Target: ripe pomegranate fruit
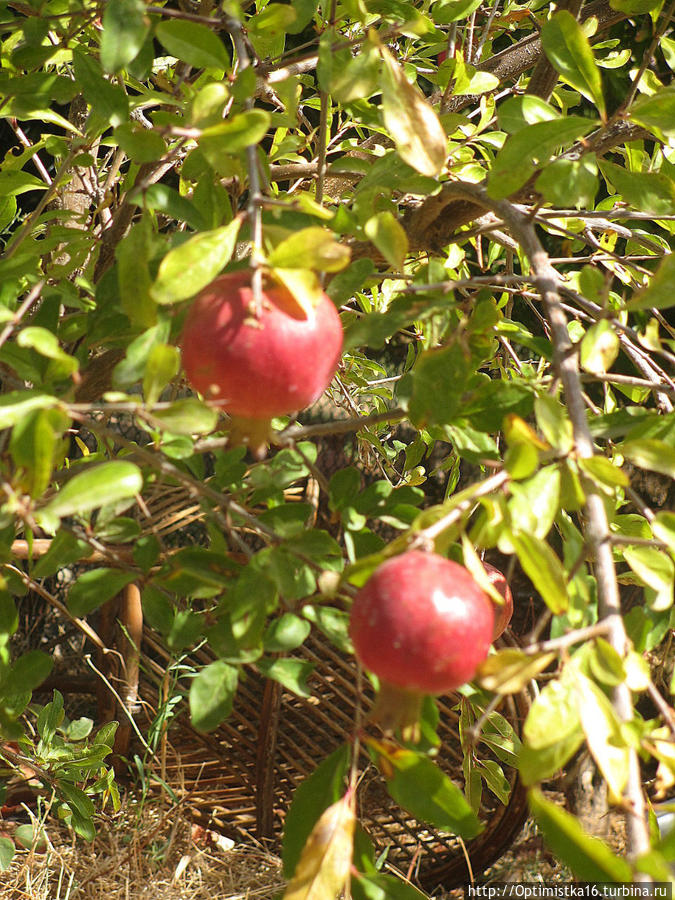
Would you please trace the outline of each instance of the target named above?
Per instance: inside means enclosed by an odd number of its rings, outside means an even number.
[[[487,657],[494,629],[494,611],[492,602],[464,567],[434,553],[413,550],[387,560],[377,569],[355,597],[350,618],[350,634],[358,658],[364,666],[380,678],[381,688],[372,717],[386,730],[400,730],[405,739],[417,740],[420,704],[423,695],[448,693],[473,678],[479,664]]]
[[[270,284],[263,287],[261,308],[257,317],[251,285],[251,270],[226,274],[216,279],[196,297],[186,317],[181,340],[183,367],[191,386],[209,400],[214,400],[233,417],[232,439],[247,443],[256,455],[263,455],[268,440],[271,418],[300,410],[314,402],[329,384],[336,370],[342,350],[342,328],[336,308],[325,293],[309,315],[304,314],[288,292],[280,286]]]
[[[502,634],[510,622],[512,617],[514,608],[512,592],[504,575],[500,570],[488,563],[484,562],[483,565],[490,581],[497,591],[503,598],[504,602],[500,605],[494,604],[495,610],[495,620],[493,636],[493,641],[498,639]]]

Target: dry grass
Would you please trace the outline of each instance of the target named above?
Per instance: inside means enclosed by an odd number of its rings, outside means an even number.
[[[283,889],[280,860],[253,843],[236,845],[193,825],[180,808],[163,809],[150,804],[140,811],[129,801],[118,814],[99,820],[96,839],[92,844],[76,839],[66,827],[50,820],[46,826],[47,850],[43,852],[19,849],[8,872],[2,874],[1,900],[217,900],[273,900]]]

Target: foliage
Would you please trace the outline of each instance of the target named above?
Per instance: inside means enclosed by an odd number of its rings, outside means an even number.
[[[531,808],[552,848],[584,877],[629,878],[631,870],[537,792],[586,743],[615,801],[641,799],[635,754],[658,761],[657,792],[666,797],[675,784],[669,721],[643,718],[633,704],[646,690],[660,698],[643,654],[658,648],[672,623],[675,517],[642,492],[675,476],[672,292],[674,223],[675,43],[661,2],[598,1],[577,15],[542,3],[384,0],[147,4],[141,0],[32,0],[0,4],[0,114],[10,139],[0,166],[0,421],[2,444],[0,643],[0,733],[36,763],[38,776],[66,806],[77,833],[91,837],[92,795],[115,791],[103,761],[112,743],[108,730],[76,746],[59,736],[60,698],[39,711],[30,698],[52,666],[44,652],[10,653],[26,589],[51,597],[46,578],[97,553],[97,566],[77,576],[62,612],[91,638],[86,619],[132,582],[141,589],[144,617],[175,657],[201,643],[211,659],[185,686],[195,726],[212,730],[231,712],[244,665],[306,697],[311,669],[293,654],[314,628],[347,650],[346,615],[352,593],[384,558],[411,546],[429,546],[474,568],[485,550],[509,557],[551,622],[549,641],[494,652],[463,704],[464,793],[434,765],[433,716],[428,711],[418,749],[367,739],[393,797],[421,819],[469,838],[478,833],[482,785],[505,801],[504,768],[515,765],[532,791]],[[250,463],[242,447],[228,446],[228,417],[186,390],[176,346],[189,300],[222,271],[254,264],[288,287],[306,312],[321,283],[341,310],[346,349],[319,424],[308,414],[276,421],[276,444],[265,461]],[[346,884],[354,842],[359,872],[354,897],[414,897],[417,891],[378,870],[353,823],[358,754],[348,747],[315,775],[321,798],[301,789],[289,819],[290,897],[329,897]],[[492,693],[516,693],[546,672],[520,741],[490,716],[481,725],[499,761],[482,767],[466,735]],[[200,507],[202,534],[175,547],[142,526],[152,498],[169,491]],[[326,470],[322,439],[353,433],[354,457]],[[669,853],[667,842],[647,856],[646,827],[629,850],[655,872]],[[308,479],[319,488],[318,503],[297,502],[292,491]],[[634,604],[622,616],[616,580]],[[416,800],[423,783],[435,800]],[[26,727],[36,714],[38,741]]]

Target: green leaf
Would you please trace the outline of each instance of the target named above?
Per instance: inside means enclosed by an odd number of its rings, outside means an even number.
[[[148,263],[152,253],[152,226],[148,215],[144,215],[130,230],[116,248],[117,270],[118,285],[122,308],[133,324],[145,328],[155,325],[157,318],[157,307],[150,294],[152,279]],[[128,357],[137,341],[143,341],[142,336],[130,344],[126,351]],[[141,371],[127,386],[135,381],[140,375]],[[125,368],[122,362],[120,369]]]
[[[174,434],[204,434],[212,432],[215,428],[218,420],[218,412],[196,398],[186,398],[176,401],[164,410],[153,412],[153,417],[160,423],[161,427]]]
[[[364,226],[364,232],[366,236],[382,254],[390,265],[400,272],[403,268],[409,247],[407,235],[402,226],[390,211],[383,211],[369,218]]]
[[[51,524],[60,517],[86,513],[101,506],[134,497],[142,491],[143,477],[138,467],[128,461],[113,461],[91,467],[69,480],[54,498],[38,512],[37,517],[42,522]]]
[[[414,169],[424,175],[432,177],[439,175],[445,165],[447,140],[445,132],[434,110],[416,86],[411,85],[403,70],[386,48],[382,47],[381,52],[384,63],[381,79],[382,99],[382,114],[384,123],[394,142],[400,157]]]
[[[603,175],[607,181],[613,185],[616,191],[625,201],[636,209],[656,216],[672,214],[675,210],[675,183],[673,179],[662,173],[656,172],[629,172],[624,168],[605,161],[600,161],[599,165]]]
[[[6,837],[0,837],[0,872],[8,870],[15,854],[15,847],[13,841]]]
[[[566,409],[561,402],[549,394],[540,394],[535,401],[535,415],[538,427],[548,442],[562,453],[569,451],[573,445],[573,436],[571,423]]]
[[[537,790],[531,790],[528,797],[531,812],[540,828],[548,845],[559,859],[568,866],[580,880],[592,882],[632,882],[632,874],[630,866],[626,860],[614,855],[604,843],[586,833],[575,817],[561,808],[559,804],[549,801]]]
[[[434,9],[434,21],[438,24],[449,24],[469,16],[480,6],[481,0],[446,0],[446,2],[441,2],[437,3]]]
[[[509,137],[497,156],[489,177],[488,190],[490,196],[499,199],[507,197],[523,186],[537,169],[545,167],[553,154],[557,149],[568,144],[589,132],[597,124],[593,120],[572,116],[561,119],[539,122],[525,127]]]
[[[9,674],[3,684],[3,692],[7,694],[8,688],[13,693],[31,692],[41,684],[48,676],[52,670],[54,663],[53,658],[38,650],[30,650],[19,657],[13,665]]]
[[[114,136],[119,146],[134,162],[141,163],[153,162],[160,159],[166,152],[166,144],[162,136],[155,131],[125,122],[115,129]],[[159,185],[154,185],[150,187],[159,187]]]
[[[15,391],[9,392],[0,397],[0,430],[10,427],[21,421],[24,417],[37,410],[52,408],[58,404],[57,398],[30,390],[25,391]]]
[[[630,481],[625,472],[605,457],[601,456],[596,456],[589,458],[581,458],[577,460],[580,468],[595,481],[612,488],[629,486]]]
[[[338,272],[348,265],[350,258],[350,248],[337,242],[333,234],[325,228],[313,226],[298,231],[279,243],[269,255],[268,261],[271,266],[277,268],[304,268],[327,272]]]
[[[177,59],[197,68],[214,68],[228,70],[230,66],[230,57],[224,45],[217,35],[206,25],[186,20],[165,20],[158,24],[155,31],[156,36],[169,53]]]
[[[127,347],[126,356],[113,370],[113,384],[115,388],[122,389],[129,388],[143,377],[149,356],[155,346],[166,343],[170,333],[170,322],[166,319],[150,327],[133,340]]]
[[[658,137],[666,138],[675,134],[675,87],[669,86],[658,90],[653,96],[643,97],[633,104],[629,112],[630,120],[650,130]]]
[[[654,537],[664,542],[668,547],[671,553],[675,553],[675,513],[662,511],[657,513],[654,519],[651,523],[651,529]]]
[[[292,692],[301,697],[311,697],[311,690],[308,684],[308,679],[315,668],[315,664],[299,659],[285,658],[273,659],[265,658],[257,661],[256,665],[263,675],[278,682]]]
[[[566,669],[562,676],[545,685],[532,704],[523,728],[523,737],[529,748],[537,750],[553,746],[564,739],[581,734],[581,723],[573,679],[567,676]]]
[[[541,32],[542,46],[550,62],[566,81],[596,106],[604,121],[605,115],[605,105],[600,72],[595,62],[592,49],[581,27],[574,17],[566,10],[561,10],[543,25]]]
[[[580,719],[589,749],[608,786],[610,794],[610,802],[619,803],[628,780],[631,752],[621,733],[621,724],[608,698],[598,686],[580,673],[575,673],[575,687]]]
[[[162,212],[171,218],[187,224],[195,230],[203,230],[206,226],[203,216],[193,201],[184,197],[176,190],[164,184],[152,184],[143,192],[142,201],[144,208]],[[141,203],[141,197],[135,193],[130,197],[137,202]]]
[[[354,876],[351,883],[351,892],[354,900],[424,900],[428,896],[422,893],[410,883],[390,874],[380,873],[374,873],[363,874],[359,873]]]
[[[24,490],[33,497],[40,497],[48,487],[51,477],[58,443],[57,438],[67,425],[58,421],[64,417],[57,410],[39,410],[30,414],[14,426],[9,447],[14,463],[21,474],[20,482]]]
[[[512,524],[515,530],[531,534],[540,539],[545,538],[552,526],[559,509],[561,477],[558,466],[546,466],[529,479],[510,485],[512,497],[508,504]]]
[[[642,15],[658,10],[663,6],[663,0],[610,0],[610,7],[624,13],[629,16]]]
[[[596,374],[604,374],[610,369],[618,356],[620,344],[618,335],[612,325],[607,320],[602,319],[587,330],[581,342],[580,355],[581,366],[588,372]]]
[[[257,144],[263,139],[271,124],[270,114],[266,110],[254,109],[233,116],[220,124],[211,126],[203,131],[199,143],[199,148],[209,163],[218,171],[222,155],[239,153],[249,147]]]
[[[537,96],[525,94],[521,96],[511,97],[499,105],[498,112],[498,118],[499,128],[510,134],[514,133],[529,125],[539,122],[555,120],[560,117],[553,106]]]
[[[147,404],[152,405],[158,401],[162,392],[168,383],[173,379],[180,369],[180,354],[177,348],[171,345],[159,344],[153,347],[148,357],[143,382],[143,392]]]
[[[555,743],[542,748],[533,748],[524,742],[518,754],[518,768],[524,785],[532,785],[550,778],[558,773],[575,754],[583,743],[584,739],[583,732],[579,729],[563,737]]]
[[[562,563],[549,545],[533,535],[521,533],[511,535],[511,540],[523,569],[552,612],[557,615],[565,611],[568,605],[568,596],[566,578]]]
[[[266,652],[288,652],[301,646],[310,633],[311,627],[309,622],[292,613],[285,613],[279,618],[273,621],[266,631],[263,640],[263,645]]]
[[[657,472],[675,479],[675,449],[664,441],[656,439],[642,439],[638,440],[627,441],[620,445],[620,450],[623,456],[638,467]]]
[[[167,305],[175,303],[193,296],[210,283],[221,271],[230,260],[234,251],[241,221],[237,218],[225,226],[195,235],[179,246],[169,251],[160,264],[157,276],[151,288],[151,295],[158,304]]]
[[[103,69],[110,74],[124,67],[135,58],[141,49],[150,30],[150,24],[146,17],[146,6],[143,0],[108,0],[105,6],[102,22],[103,26],[100,56]]]
[[[45,328],[30,326],[23,329],[17,336],[17,346],[34,349],[39,354],[59,364],[59,373],[63,373],[64,377],[78,371],[79,363],[77,359],[63,351],[55,334]]]
[[[103,567],[89,570],[82,573],[71,587],[68,594],[68,607],[73,616],[84,617],[112,598],[134,580],[134,574],[110,568]]]
[[[544,168],[535,181],[535,187],[544,197],[549,202],[557,206],[567,207],[572,206],[578,209],[593,207],[595,197],[598,190],[597,165],[594,158],[590,155],[586,155],[577,160],[561,158],[555,160]]]
[[[348,51],[343,61],[333,48],[333,36],[326,31],[329,40],[320,44],[321,73],[319,76],[322,89],[331,94],[338,103],[344,104],[368,98],[379,90],[380,56],[376,48],[369,44],[362,45],[361,50],[353,58]],[[326,55],[330,56],[330,63],[326,66]]]
[[[638,546],[628,546],[623,549],[624,558],[632,570],[644,584],[656,591],[656,598],[649,603],[650,608],[658,612],[668,609],[673,605],[673,585],[675,577],[675,565],[671,557],[665,553],[652,547]]]
[[[458,414],[462,406],[462,395],[470,375],[470,362],[464,349],[458,341],[446,347],[428,350],[420,355],[412,374],[412,396],[409,403],[409,412],[411,419],[418,427],[433,424],[449,424]]]
[[[478,835],[482,828],[463,793],[432,760],[413,751],[368,739],[369,750],[375,754],[378,766],[387,780],[387,790],[395,801],[418,819],[444,831],[450,832],[468,840]]]
[[[312,623],[334,644],[345,653],[354,652],[348,633],[350,616],[344,610],[320,605],[315,606],[305,605],[302,611],[305,618]]]
[[[198,672],[190,683],[189,704],[192,724],[197,730],[205,732],[212,731],[231,714],[238,681],[238,670],[221,660],[216,660]]]
[[[671,254],[665,256],[655,272],[646,288],[636,293],[628,302],[629,310],[650,309],[664,309],[675,306],[675,292],[671,289],[675,278],[675,254]]]
[[[285,820],[282,855],[284,874],[289,879],[295,870],[304,846],[314,826],[324,811],[342,796],[344,789],[344,781],[350,761],[350,745],[344,744],[323,761],[297,788]]]
[[[91,54],[78,50],[73,50],[73,66],[75,75],[85,97],[94,112],[106,122],[115,127],[127,120],[129,109],[128,99],[122,88],[113,84],[104,77],[99,64]]]

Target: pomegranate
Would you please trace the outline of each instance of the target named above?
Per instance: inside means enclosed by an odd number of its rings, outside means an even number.
[[[350,633],[358,660],[381,679],[381,690],[372,716],[387,730],[400,729],[404,738],[415,740],[419,733],[417,725],[421,700],[424,694],[440,694],[452,691],[472,678],[479,664],[486,658],[491,644],[494,627],[494,608],[489,598],[464,567],[434,553],[413,550],[385,561],[356,595],[351,612]]]
[[[504,575],[500,570],[488,563],[484,562],[483,565],[490,581],[497,591],[503,598],[504,602],[500,605],[494,604],[495,608],[495,620],[493,636],[493,640],[497,640],[503,633],[510,622],[512,617],[514,608],[513,601],[513,595]]]
[[[207,399],[214,401],[233,417],[232,436],[248,444],[258,456],[267,443],[271,418],[300,410],[314,402],[331,381],[339,362],[342,346],[342,328],[336,308],[325,293],[310,314],[305,316],[286,289],[276,285],[267,285],[263,288],[261,308],[257,317],[251,285],[251,272],[247,270],[226,274],[216,279],[196,297],[187,315],[181,339],[183,366],[190,385]]]

